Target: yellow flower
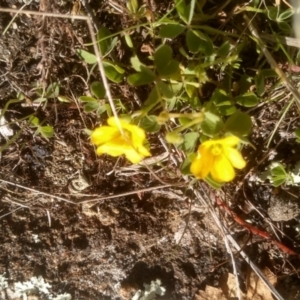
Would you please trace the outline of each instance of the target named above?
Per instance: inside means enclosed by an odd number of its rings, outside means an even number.
[[[239,138],[235,136],[229,136],[224,138],[216,140],[210,140],[205,142],[200,145],[198,149],[197,156],[193,161],[190,168],[191,173],[196,177],[200,179],[207,177],[209,173],[213,179],[218,182],[228,182],[234,179],[235,175],[235,171],[234,168],[241,169],[245,167],[246,163],[239,151],[236,148],[239,142]]]
[[[120,156],[124,154],[129,161],[135,164],[139,163],[144,157],[151,156],[150,152],[148,150],[144,145],[146,141],[146,136],[144,130],[137,126],[129,124],[125,120],[119,119],[122,128],[124,132],[124,136],[120,131],[115,117],[111,117],[107,120],[108,126],[102,126],[97,128],[93,131],[91,135],[91,142],[97,146],[97,154],[100,155],[104,154],[108,154],[114,157]]]

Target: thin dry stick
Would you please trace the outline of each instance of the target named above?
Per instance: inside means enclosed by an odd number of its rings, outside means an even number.
[[[174,186],[174,184],[169,184],[165,185],[148,188],[142,189],[135,191],[125,192],[120,194],[108,196],[97,197],[97,198],[85,200],[78,202],[79,204],[82,203],[96,202],[98,201],[112,199],[125,196],[131,195],[139,193],[150,192],[154,190],[167,188],[168,187]]]
[[[34,192],[34,193],[43,195],[54,198],[58,200],[64,201],[68,203],[75,204],[75,205],[83,203],[94,202],[102,200],[114,199],[115,198],[131,195],[139,193],[148,192],[159,189],[164,189],[168,187],[174,186],[173,184],[157,186],[128,192],[121,193],[116,195],[104,196],[86,200],[75,202],[74,201],[51,194],[46,193],[35,189],[29,188],[25,186],[11,182],[6,180],[0,179],[0,183],[1,182],[30,191]]]
[[[24,207],[20,206],[19,207],[5,214],[0,216],[0,220],[1,219],[19,210],[23,208]]]
[[[12,182],[6,180],[0,179],[0,183],[1,182],[8,184],[12,186],[18,187],[26,190],[31,191],[37,194],[43,195],[54,198],[58,200],[60,200],[69,203],[73,204],[77,204],[76,202],[69,200],[68,199],[57,196],[43,192],[30,188],[24,186],[16,183],[12,183]]]
[[[233,272],[235,276],[237,291],[237,295],[239,300],[242,300],[242,298],[240,286],[239,282],[237,269],[234,255],[231,248],[229,244],[229,239],[228,241],[227,235],[225,235],[224,240],[227,251],[230,255],[232,263],[233,268]]]
[[[231,235],[228,235],[227,237],[235,248],[250,266],[252,269],[256,274],[263,282],[269,289],[273,295],[277,300],[285,300],[278,292],[269,281],[261,271],[251,260],[248,256],[241,248]]]
[[[277,300],[284,300],[282,297],[265,276],[256,265],[252,262],[248,256],[242,249],[235,240],[230,234],[227,234],[227,238],[235,248],[238,252],[245,260],[250,266],[252,269],[262,281],[266,285]],[[221,222],[214,209],[210,201],[211,201],[211,197],[209,196],[209,192],[207,188],[202,185],[202,191],[205,198],[205,200],[198,190],[194,190],[194,191],[197,195],[198,198],[202,203],[207,205],[210,211],[215,222],[222,232],[224,231],[224,226]]]
[[[280,68],[266,47],[265,44],[258,33],[253,23],[255,21],[250,21],[250,20],[246,14],[243,15],[243,16],[249,27],[249,29],[252,35],[255,39],[261,50],[265,56],[270,65],[274,70],[282,81],[286,87],[292,94],[295,100],[298,110],[299,114],[300,112],[300,95],[298,91],[293,85]]]

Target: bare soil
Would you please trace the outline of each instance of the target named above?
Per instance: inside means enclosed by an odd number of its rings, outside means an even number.
[[[106,156],[97,157],[83,128],[93,129],[99,121],[96,115],[83,113],[82,107],[76,107],[75,102],[62,103],[50,98],[46,106],[33,104],[32,100],[37,99],[36,84],[45,87],[54,82],[59,82],[62,95],[76,98],[86,93],[88,88],[82,78],[87,78],[89,72],[88,67],[76,54],[76,48],[92,49],[84,45],[91,40],[85,22],[20,14],[9,27],[6,34],[0,38],[0,105],[3,110],[8,105],[5,117],[17,136],[15,140],[2,150],[0,166],[0,274],[4,274],[10,284],[27,281],[34,276],[41,276],[51,285],[55,294],[70,293],[73,299],[131,299],[138,289],[144,290],[144,285],[159,278],[166,289],[166,294],[156,299],[201,299],[195,295],[208,285],[219,287],[223,277],[232,272],[232,264],[224,244],[223,236],[207,210],[197,202],[190,190],[175,185],[183,179],[171,158],[164,157],[164,169],[158,165],[153,167],[157,176],[153,176],[146,168],[132,168],[124,158],[117,160]],[[245,179],[239,190],[232,184],[226,192],[232,210],[262,229],[270,231],[269,218],[270,208],[280,205],[274,199],[274,190],[268,185],[254,185],[249,174],[263,170],[267,163],[265,143],[285,103],[273,104],[266,108],[258,107],[254,114],[258,117],[264,111],[263,118],[257,118],[261,124],[255,124],[251,138],[257,150],[248,149],[244,154],[252,163],[239,180]],[[235,237],[258,266],[270,268],[278,278],[277,288],[286,299],[300,299],[299,258],[283,253],[267,240],[255,239],[245,228],[236,225],[228,215],[224,218],[233,224]],[[272,142],[273,155],[290,163],[299,161],[300,145],[287,135],[283,136],[282,132],[292,132],[299,125],[298,116],[291,111]],[[282,236],[282,242],[300,254],[299,213],[278,217],[279,208],[275,213],[275,222],[287,236]],[[131,24],[124,15],[111,12],[112,8],[105,2],[89,1],[97,20],[115,32]],[[28,4],[26,10],[60,13],[70,13],[75,4],[71,1],[53,1],[39,0]],[[24,118],[32,113],[45,123],[54,127],[55,137],[48,139],[34,134],[34,130]],[[137,104],[133,100],[133,88],[124,83],[111,85],[113,93],[121,95],[121,100],[134,108]],[[246,291],[247,264],[236,254],[239,264],[241,287]],[[0,12],[0,30],[4,32],[14,14]],[[1,0],[1,8],[21,8],[19,1]],[[155,135],[149,135],[150,141],[156,144],[156,156],[164,152]],[[26,99],[21,102],[8,102],[16,97],[17,92],[24,93]],[[128,56],[120,46],[118,59],[124,62],[128,61]],[[169,4],[156,2],[156,12],[166,10]],[[248,198],[258,210],[246,209]],[[140,46],[148,44],[147,37],[140,36]],[[295,200],[289,211],[300,211]],[[90,79],[99,80],[100,76],[95,70]],[[143,88],[134,91],[143,98]],[[290,191],[299,198],[299,188]],[[2,136],[1,148],[7,143]],[[175,184],[163,188],[165,182]],[[265,131],[262,135],[260,130],[263,126]],[[220,208],[220,216],[225,214]]]

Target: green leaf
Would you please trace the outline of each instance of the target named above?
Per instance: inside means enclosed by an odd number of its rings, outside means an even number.
[[[188,6],[186,5],[185,0],[175,0],[175,3],[176,9],[180,18],[186,23],[188,24],[189,16],[189,12],[190,10]]]
[[[242,95],[243,94],[249,91],[250,87],[251,87],[253,78],[250,76],[246,74],[243,74],[240,79],[239,82],[239,91]]]
[[[136,86],[145,85],[149,84],[153,82],[155,78],[155,75],[149,68],[142,65],[141,68],[141,72],[133,74],[128,76],[127,80],[130,85]]]
[[[191,175],[190,168],[190,166],[192,162],[197,156],[197,154],[195,153],[190,153],[192,154],[188,154],[185,159],[182,163],[180,167],[180,170],[183,175]]]
[[[218,134],[222,129],[224,125],[224,124],[221,118],[218,116],[208,111],[204,113],[205,117],[204,121],[201,124],[201,128],[204,134],[208,136],[212,137]]]
[[[225,116],[229,116],[233,114],[237,110],[235,106],[233,105],[225,105],[218,108],[218,109],[221,115]]]
[[[171,144],[179,145],[179,144],[183,143],[184,139],[180,133],[174,132],[168,132],[165,137],[166,141]]]
[[[179,62],[172,60],[172,55],[173,53],[171,47],[167,45],[163,44],[157,48],[154,54],[154,60],[158,73],[162,76],[170,76],[175,73],[179,70]]]
[[[48,100],[46,99],[48,98],[42,97],[36,99],[32,102],[37,103],[42,103]]]
[[[112,41],[111,34],[110,30],[104,27],[100,27],[97,33],[97,39],[98,43],[102,56],[105,56],[112,48]]]
[[[208,56],[212,55],[213,51],[213,44],[211,40],[206,34],[202,33],[199,31],[189,29],[187,32],[186,37],[186,41],[188,49],[193,53],[197,53],[199,52],[204,54]]]
[[[98,105],[98,108],[96,112],[99,116],[100,115],[105,112],[106,112],[107,108],[107,105],[105,104],[103,105]]]
[[[187,94],[189,97],[190,98],[194,96],[197,91],[198,93],[198,89],[193,85],[187,84],[185,84],[185,90]]]
[[[91,93],[92,91],[93,95],[99,99],[101,99],[105,97],[106,93],[106,91],[104,87],[103,83],[102,83],[98,81],[94,81],[91,85],[90,87],[91,89]]]
[[[275,77],[276,78],[278,76],[274,70],[272,69],[264,69],[258,71],[255,77],[256,93],[259,95],[257,96],[261,96],[264,94],[265,90],[265,78],[271,77]]]
[[[185,26],[184,26],[180,24],[169,24],[165,25],[162,25],[161,29],[160,27],[159,35],[163,38],[168,38],[173,39],[177,37],[179,35],[185,30]]]
[[[77,49],[76,51],[80,58],[84,60],[87,64],[93,64],[97,63],[97,57],[93,54],[86,51],[82,49]]]
[[[130,36],[130,35],[125,33],[124,35],[125,41],[127,45],[129,48],[133,48],[133,45],[132,40]]]
[[[225,57],[229,54],[230,48],[230,43],[229,41],[225,41],[219,48],[217,51],[217,56],[224,57]]]
[[[194,70],[200,84],[201,83],[206,83],[208,81],[208,77],[206,71],[203,67],[202,64],[200,64],[196,66]]]
[[[158,87],[162,94],[163,98],[167,99],[171,99],[175,96],[174,95],[171,85],[161,81],[160,80],[157,84]]]
[[[267,15],[268,13],[268,18],[273,21],[277,20],[279,13],[279,8],[280,10],[279,6],[277,7],[268,7],[267,10],[268,8]]]
[[[167,107],[169,111],[173,110],[175,107],[177,103],[178,99],[179,98],[174,97],[173,98],[168,100],[167,103]]]
[[[45,97],[48,98],[54,98],[58,96],[59,94],[59,84],[57,82],[53,82],[55,83],[50,84],[47,89]]]
[[[188,8],[189,8],[189,11],[188,24],[191,24],[193,18],[195,7],[196,1],[194,0],[190,0],[190,4]]]
[[[281,22],[291,17],[294,13],[293,9],[290,8],[286,10],[282,13],[281,13],[277,19],[278,22]]]
[[[145,130],[147,132],[151,132],[151,133],[159,131],[161,127],[157,122],[156,120],[156,116],[154,115],[144,116],[140,121],[139,126]]]
[[[195,34],[193,30],[189,29],[187,32],[186,37],[186,41],[188,49],[193,53],[196,53],[200,51],[199,48],[199,44],[200,44],[202,40]]]
[[[66,103],[70,103],[71,102],[69,98],[66,96],[59,96],[57,97],[60,102]]]
[[[120,83],[123,79],[125,70],[121,68],[115,64],[106,60],[104,62],[103,60],[103,65],[105,73],[108,79],[116,83]]]
[[[287,175],[287,174],[283,165],[282,164],[278,164],[277,166],[271,169],[271,172],[272,176],[276,176],[279,177],[281,176],[286,177]]]
[[[271,175],[271,181],[274,186],[277,187],[284,183],[288,178],[288,175],[286,171],[284,166],[282,164],[278,164],[275,168],[274,166],[270,171]]]
[[[230,115],[236,111],[236,109],[232,100],[232,99],[224,90],[220,89],[216,89],[213,94],[211,98],[212,101],[214,102],[218,109],[221,114],[226,116],[229,115]]]
[[[133,14],[136,14],[138,10],[138,4],[137,0],[128,0],[127,2],[127,6],[126,4],[128,10]]]
[[[137,13],[137,17],[140,18],[147,17],[148,10],[148,6],[145,4],[144,4],[138,9]]]
[[[281,30],[282,30],[284,34],[291,34],[292,30],[290,26],[287,22],[279,22],[278,25]]]
[[[38,129],[38,131],[43,137],[47,139],[48,138],[49,138],[53,137],[54,133],[53,127],[49,126],[40,126]]]
[[[295,132],[296,138],[297,138],[297,142],[300,142],[300,128],[297,128]]]
[[[235,113],[230,116],[227,120],[225,124],[224,130],[227,132],[231,132],[233,134],[237,136],[243,136],[248,135],[250,131],[252,126],[252,122],[250,116],[246,113],[238,111],[235,112]]]
[[[189,100],[189,102],[192,108],[195,109],[200,109],[201,107],[201,102],[198,96],[196,95],[192,97]]]
[[[242,95],[235,97],[235,101],[240,105],[244,106],[245,107],[253,107],[257,105],[259,101],[258,102],[258,98],[253,92],[249,92]]]
[[[40,122],[38,118],[34,116],[33,116],[29,118],[29,120],[32,126],[37,127],[35,126],[39,126],[39,122]]]
[[[153,106],[154,105],[160,101],[161,99],[161,97],[159,93],[158,94],[158,90],[157,87],[154,86],[151,91],[150,94],[149,94],[147,99],[143,105],[143,107]]]
[[[231,103],[232,102],[232,98],[227,94],[225,90],[217,88],[214,92],[211,98],[211,99],[216,105],[217,106],[227,105]]]
[[[273,178],[272,179],[272,185],[273,183],[274,187],[277,187],[281,185],[285,182],[287,178],[285,177],[283,178],[275,177]]]
[[[161,68],[165,65],[163,64],[168,64],[172,59],[172,55],[173,53],[171,47],[167,45],[163,44],[156,49],[156,50],[154,54],[154,61],[157,68]]]
[[[99,109],[100,105],[99,105],[98,101],[92,101],[94,102],[89,102],[85,104],[84,108],[84,112],[88,113],[93,111],[97,111],[95,110]]]
[[[209,174],[204,180],[207,183],[213,188],[216,189],[221,189],[223,185],[223,183],[218,182],[213,179],[212,178]]]
[[[139,58],[135,55],[136,56],[131,57],[130,61],[135,71],[140,72],[142,71],[142,67],[146,67],[145,65],[140,62]]]
[[[188,152],[193,152],[197,143],[198,143],[199,139],[199,133],[195,132],[189,132],[184,135],[184,140],[182,146],[183,150],[187,151]]]
[[[107,115],[109,116],[107,117],[111,117],[113,115],[111,107],[107,102],[105,105]]]
[[[97,99],[94,98],[89,96],[80,96],[79,99],[81,102],[97,102]]]

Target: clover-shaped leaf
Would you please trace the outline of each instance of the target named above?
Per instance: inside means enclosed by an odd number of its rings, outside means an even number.
[[[82,49],[77,49],[76,51],[80,58],[84,60],[87,64],[93,64],[97,63],[97,59],[96,55],[93,54],[86,51]]]
[[[104,27],[100,27],[97,34],[97,38],[100,49],[102,56],[105,56],[111,49],[112,41],[111,34],[110,30]]]
[[[238,95],[240,96],[235,97],[235,101],[239,104],[245,107],[253,107],[257,105],[258,103],[258,98],[253,92],[249,92],[242,95]]]
[[[167,77],[172,75],[178,71],[179,69],[179,62],[176,61],[172,59],[172,55],[173,53],[171,47],[167,45],[160,45],[156,50],[154,54],[154,60],[157,71],[161,76],[163,76]]]
[[[180,24],[165,24],[167,25],[162,25],[161,29],[160,27],[159,35],[163,38],[168,38],[173,39],[177,37],[179,35],[185,30],[185,26],[184,26]]]
[[[116,83],[120,83],[123,79],[125,70],[120,67],[116,64],[106,60],[103,61],[103,66],[105,73],[106,77],[110,80]]]
[[[157,117],[154,115],[150,115],[146,116],[141,119],[139,124],[141,128],[142,128],[147,132],[156,132],[160,130],[161,127],[162,126],[157,123]]]
[[[90,87],[91,89],[91,91],[96,98],[101,99],[105,97],[106,93],[104,86],[101,82],[97,81],[96,81],[92,83]]]
[[[218,116],[208,111],[206,112],[205,113],[205,118],[203,122],[201,124],[201,128],[204,134],[208,136],[212,137],[218,134],[222,129],[224,125],[222,119]]]
[[[147,67],[145,66],[141,66],[141,72],[136,73],[131,75],[129,75],[127,80],[130,85],[136,86],[145,85],[149,84],[153,82],[155,78],[155,74]]]
[[[133,74],[128,76],[128,78],[127,80],[130,85],[137,86],[149,84],[153,82],[156,76],[155,75],[150,68],[149,68],[140,62],[137,56],[133,56],[131,59],[131,63],[133,67],[138,73]]]
[[[215,104],[221,114],[226,116],[229,115],[233,114],[236,110],[236,108],[234,105],[233,100],[224,90],[220,89],[216,89],[213,94],[211,98],[211,99]]]
[[[186,42],[189,50],[193,53],[197,53],[199,52],[209,56],[213,53],[213,44],[210,38],[205,34],[199,31],[190,29],[187,31],[186,38]]]
[[[252,122],[250,116],[246,113],[240,111],[236,111],[235,113],[230,116],[226,122],[224,127],[225,131],[230,132],[235,135],[239,136],[243,136],[248,135],[250,131],[252,126]]]

